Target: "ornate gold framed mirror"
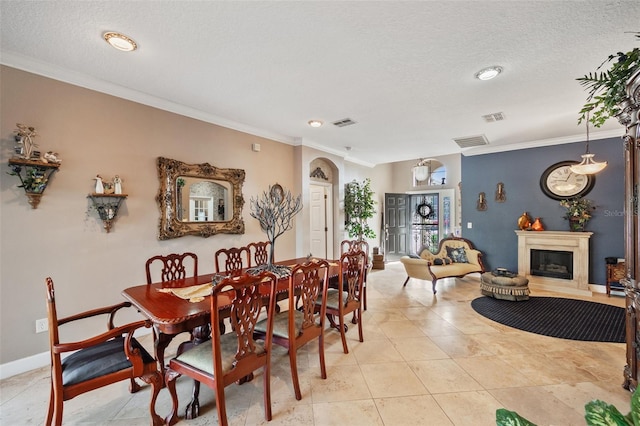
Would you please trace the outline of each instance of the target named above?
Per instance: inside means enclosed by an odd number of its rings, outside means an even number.
[[[160,209],[160,218],[158,239],[163,240],[181,237],[187,235],[197,235],[205,237],[221,233],[234,234],[243,234],[245,229],[242,214],[244,202],[242,187],[245,177],[245,171],[241,169],[218,168],[207,163],[195,164],[187,164],[182,162],[158,156],[157,165],[160,187],[156,200]]]

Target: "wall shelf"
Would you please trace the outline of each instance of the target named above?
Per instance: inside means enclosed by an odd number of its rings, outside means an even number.
[[[105,230],[109,233],[113,223],[115,220],[122,202],[127,196],[126,194],[104,194],[92,193],[87,196],[87,198],[91,199],[93,207],[94,207],[103,223]]]
[[[18,176],[22,185],[18,186],[23,188],[30,204],[32,209],[36,209],[47,186],[51,177],[60,166],[58,163],[46,163],[41,161],[18,158],[11,158],[8,162],[11,169],[10,175]]]

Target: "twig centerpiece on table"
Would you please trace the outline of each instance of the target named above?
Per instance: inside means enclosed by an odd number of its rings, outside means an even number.
[[[274,265],[274,254],[275,242],[278,237],[293,227],[293,217],[302,210],[301,195],[294,197],[289,190],[285,190],[282,186],[276,183],[258,197],[250,199],[250,215],[259,221],[261,228],[267,235],[270,245],[269,258],[267,264],[258,266],[250,269],[250,273],[258,273],[262,271],[267,270],[281,276],[287,276],[290,272],[290,267],[279,265]]]

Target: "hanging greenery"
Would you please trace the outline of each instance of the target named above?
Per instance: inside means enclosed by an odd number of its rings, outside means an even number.
[[[350,238],[356,238],[361,242],[365,237],[370,238],[375,238],[376,234],[372,228],[367,223],[368,219],[373,218],[375,213],[374,205],[373,192],[370,187],[370,180],[368,178],[361,182],[355,180],[345,185],[344,210],[345,208],[345,227]]]
[[[627,53],[619,52],[611,55],[592,73],[576,79],[588,92],[587,102],[580,111],[579,124],[587,118],[587,113],[591,113],[589,120],[595,128],[602,126],[606,120],[619,114],[621,110],[619,104],[626,98],[626,85],[630,78],[640,67],[640,48],[635,48]],[[615,59],[609,70],[598,71]],[[640,40],[640,33],[636,32],[635,37]]]

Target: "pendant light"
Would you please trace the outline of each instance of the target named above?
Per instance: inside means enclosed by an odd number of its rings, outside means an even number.
[[[428,160],[421,159],[416,166],[412,168],[414,179],[417,181],[424,181],[428,179],[430,175],[430,161]]]
[[[607,166],[607,162],[596,162],[593,160],[594,154],[591,154],[589,150],[589,114],[587,111],[586,122],[587,131],[586,136],[586,153],[582,155],[582,163],[570,166],[570,169],[573,173],[583,175],[595,174],[603,170]]]

